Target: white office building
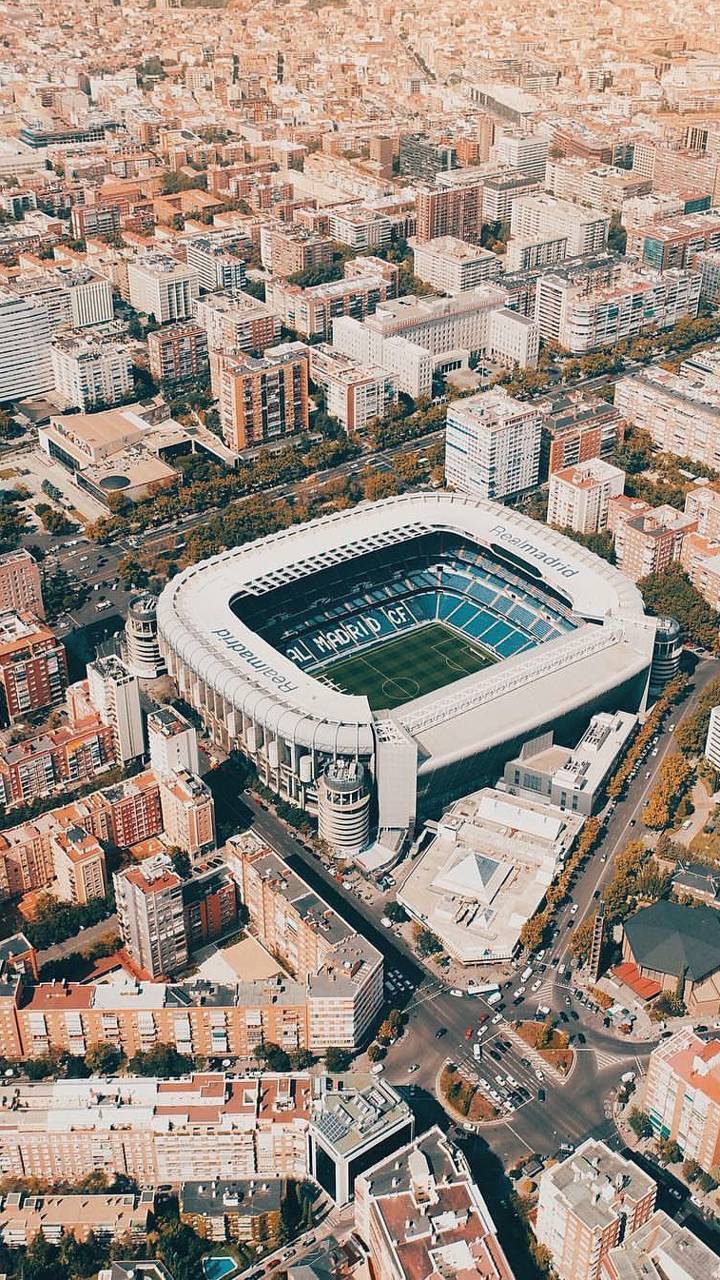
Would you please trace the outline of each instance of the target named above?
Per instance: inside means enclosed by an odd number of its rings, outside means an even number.
[[[558,470],[550,476],[547,523],[560,528],[569,528],[581,533],[592,534],[602,531],[607,527],[608,512],[610,499],[622,495],[624,488],[625,474],[622,470],[597,457]]]
[[[51,349],[51,362],[56,394],[64,409],[76,407],[85,412],[92,409],[117,405],[133,392],[132,364],[128,348],[117,342],[100,342],[74,334],[57,336]]]
[[[228,248],[208,237],[200,237],[188,242],[186,254],[187,265],[197,272],[200,289],[207,291],[228,290],[233,293],[243,290],[246,283],[245,262]]]
[[[46,392],[54,386],[50,349],[50,327],[47,312],[42,306],[2,289],[0,293],[0,404]]]
[[[129,301],[134,308],[144,314],[151,315],[159,323],[189,319],[193,314],[193,303],[199,293],[199,279],[197,271],[169,256],[155,253],[147,255],[128,265],[128,279]]]
[[[327,344],[318,344],[310,347],[310,378],[324,392],[327,412],[338,420],[348,434],[365,430],[370,423],[387,415],[397,400],[397,393],[391,376],[378,366],[365,364],[345,355]]]
[[[185,771],[200,776],[200,761],[196,730],[192,723],[174,707],[168,705],[157,708],[149,714],[147,722],[150,766],[158,776],[165,778],[179,771]]]
[[[711,709],[710,718],[704,754],[709,763],[720,772],[720,705]]]
[[[413,244],[414,275],[430,285],[440,293],[454,295],[496,279],[503,274],[503,263],[501,258],[490,251],[451,236],[441,236],[420,244]]]
[[[548,137],[540,134],[527,134],[520,130],[504,130],[497,133],[491,152],[491,158],[499,160],[529,177],[542,183],[545,178],[549,144]]]
[[[112,287],[109,281],[84,267],[56,266],[50,269],[19,276],[12,284],[12,291],[43,306],[47,312],[50,328],[53,333],[62,327],[89,328],[108,323],[114,319]]]
[[[512,236],[524,240],[555,240],[561,238],[567,239],[567,254],[571,257],[605,252],[610,218],[596,209],[583,207],[569,201],[561,200],[544,193],[518,197],[513,204],[510,222]]]
[[[401,336],[385,337],[375,332],[354,317],[339,317],[333,320],[333,349],[362,363],[379,366],[391,377],[395,389],[415,399],[430,397],[432,393],[433,357],[426,348]]]
[[[540,462],[541,420],[538,409],[514,398],[501,389],[496,388],[449,404],[447,413],[445,471],[447,484],[458,492],[472,496],[498,500],[524,491],[538,483]]]
[[[111,725],[113,729],[117,761],[124,765],[144,754],[145,747],[142,715],[137,677],[131,674],[125,664],[115,656],[96,659],[87,665],[88,688],[90,700],[105,724]]]

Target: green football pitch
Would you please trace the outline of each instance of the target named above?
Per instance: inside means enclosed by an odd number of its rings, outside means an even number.
[[[392,638],[365,652],[328,663],[314,673],[345,693],[366,695],[372,709],[390,709],[481,670],[497,661],[495,656],[439,622],[432,622],[409,633]]]

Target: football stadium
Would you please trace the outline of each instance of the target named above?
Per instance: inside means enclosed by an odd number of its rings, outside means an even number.
[[[370,830],[383,848],[398,848],[415,826],[418,810],[425,814],[494,778],[527,737],[552,726],[558,739],[580,733],[594,711],[642,708],[652,661],[655,620],[645,616],[638,588],[614,568],[557,532],[497,503],[437,492],[405,495],[337,513],[224,552],[183,572],[166,586],[157,605],[160,643],[178,687],[223,749],[238,749],[252,759],[262,780],[282,797],[321,816],[324,803],[343,803],[327,786],[347,764],[362,765],[351,776],[366,778]]]

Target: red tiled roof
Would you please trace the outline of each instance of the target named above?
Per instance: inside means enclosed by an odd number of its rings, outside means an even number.
[[[629,987],[635,994],[645,1001],[651,1000],[658,996],[662,990],[661,985],[655,981],[643,976],[635,962],[625,961],[611,969],[612,976],[618,981]]]

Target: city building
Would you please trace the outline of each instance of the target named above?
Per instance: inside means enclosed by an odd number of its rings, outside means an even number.
[[[194,304],[194,312],[197,322],[206,332],[206,344],[211,356],[215,353],[237,355],[242,353],[261,354],[267,347],[279,342],[281,327],[280,315],[266,302],[261,302],[250,294],[221,292],[205,295]],[[211,375],[213,372],[213,362],[211,358]]]
[[[624,422],[616,406],[582,393],[568,393],[545,402],[541,407],[541,458],[540,479],[546,480],[559,470],[597,458],[609,460],[622,443],[624,435]]]
[[[415,400],[432,396],[433,357],[425,347],[399,336],[387,337],[375,332],[362,322],[349,316],[333,318],[333,349],[364,364],[376,365],[389,374],[397,391],[405,393]]]
[[[562,262],[568,255],[568,240],[566,236],[555,237],[547,239],[541,238],[522,238],[514,235],[507,243],[504,261],[506,271],[512,273],[523,273]]]
[[[51,362],[50,323],[46,309],[41,305],[3,289],[0,293],[0,404],[18,400],[27,396],[40,395],[52,389],[54,381]]]
[[[79,1193],[56,1195],[32,1195],[21,1191],[7,1193],[0,1204],[0,1241],[12,1249],[27,1248],[39,1234],[51,1245],[60,1245],[64,1236],[71,1235],[80,1242],[92,1237],[103,1243],[124,1237],[138,1244],[147,1238],[154,1206],[153,1192],[110,1194]]]
[[[496,131],[491,155],[499,161],[543,184],[545,178],[549,144],[546,136],[541,133],[527,133],[521,130],[504,128]]]
[[[454,147],[446,143],[435,141],[422,134],[401,134],[399,141],[399,172],[402,177],[410,177],[433,181],[439,172],[456,168],[457,159]]]
[[[21,273],[12,282],[13,292],[43,307],[47,314],[51,333],[55,335],[60,328],[68,327],[79,329],[105,324],[113,320],[112,288],[109,281],[84,266],[55,264]]]
[[[567,242],[566,255],[570,257],[603,253],[606,249],[610,217],[594,209],[588,209],[543,193],[518,197],[513,202],[510,223],[511,235],[525,241],[533,240],[548,241],[563,239]]]
[[[715,306],[720,298],[720,250],[714,249],[700,252],[695,256],[693,265],[701,274],[701,300]]]
[[[496,500],[520,493],[537,484],[539,476],[541,427],[539,411],[531,404],[520,402],[501,389],[494,389],[449,404],[447,413],[445,471],[447,484],[462,494]]]
[[[593,534],[606,530],[609,503],[611,498],[619,496],[624,492],[625,472],[600,458],[595,457],[554,471],[550,477],[547,523],[562,528],[569,528],[584,534]]]
[[[112,727],[116,762],[124,767],[144,754],[145,744],[138,680],[123,661],[112,655],[87,663],[87,697],[105,725]]]
[[[367,1243],[372,1273],[386,1280],[427,1280],[440,1275],[446,1280],[480,1280],[492,1276],[494,1280],[513,1280],[513,1274],[498,1239],[495,1224],[462,1152],[436,1125],[394,1153],[386,1155],[357,1178],[355,1194],[355,1221],[360,1236]]]
[[[271,442],[308,429],[309,421],[308,383],[309,373],[308,349],[299,343],[290,343],[266,349],[263,357],[223,357],[220,363],[219,378],[219,402],[220,423],[224,441],[235,452]]]
[[[51,841],[55,874],[56,896],[62,901],[70,902],[75,905],[85,905],[94,898],[104,898],[107,893],[106,861],[103,849],[96,837],[87,833],[82,827],[69,825],[54,834]]]
[[[391,290],[387,281],[380,275],[371,274],[363,277],[354,276],[305,288],[281,279],[271,279],[266,286],[266,303],[282,323],[302,337],[326,340],[331,337],[333,319],[346,314],[358,319],[374,314],[379,304],[391,297]]]
[[[327,764],[318,786],[318,835],[335,854],[345,857],[352,857],[365,848],[369,841],[371,790],[365,766],[358,761],[338,760]]]
[[[657,1184],[633,1162],[611,1151],[604,1143],[589,1139],[564,1160],[544,1170],[540,1177],[535,1232],[537,1240],[549,1250],[553,1268],[561,1280],[604,1280],[603,1268],[607,1257],[625,1237],[642,1227],[654,1212]]]
[[[33,613],[38,619],[44,620],[45,613],[42,595],[42,583],[39,565],[27,549],[19,549],[0,555],[0,613],[10,610]]]
[[[275,276],[287,279],[292,276],[329,265],[333,260],[334,245],[330,236],[320,235],[296,225],[263,224],[260,229],[261,262],[264,268]]]
[[[705,1172],[712,1173],[720,1162],[720,1041],[715,1033],[709,1038],[697,1034],[692,1026],[686,1026],[658,1045],[650,1055],[645,1083],[644,1108],[651,1122],[655,1136],[677,1142],[685,1159],[696,1160]]]
[[[661,1210],[656,1210],[646,1222],[628,1235],[603,1258],[603,1280],[664,1280],[670,1274],[678,1280],[704,1280],[718,1273],[718,1254],[687,1227],[677,1222]]]
[[[333,1200],[340,1204],[352,1203],[356,1182],[367,1170],[412,1139],[414,1135],[414,1116],[407,1104],[389,1083],[370,1074],[352,1073],[337,1080],[323,1090],[314,1107],[313,1122],[309,1135],[308,1167],[311,1174]]]
[[[202,857],[215,850],[216,838],[213,796],[206,784],[196,775],[183,768],[160,778],[160,796],[165,840],[171,846],[177,846],[194,858]]]
[[[503,273],[503,260],[490,251],[451,236],[444,236],[426,242],[413,244],[413,271],[415,276],[429,284],[440,293],[453,295],[478,286],[486,282],[498,279]]]
[[[401,337],[426,349],[433,355],[435,367],[441,370],[461,366],[474,353],[513,367],[536,367],[539,347],[539,329],[534,320],[506,307],[506,290],[497,283],[483,285],[448,298],[406,296],[379,304],[375,314],[368,316],[364,322],[369,331],[383,338]]]
[[[100,1097],[96,1080],[70,1079],[15,1085],[16,1096],[7,1082],[0,1088],[0,1158],[9,1175],[45,1178],[49,1181],[74,1180],[102,1168],[112,1179],[120,1169],[148,1189],[167,1183],[184,1188],[190,1181],[211,1189],[213,1184],[278,1180],[316,1176],[312,1165],[335,1162],[337,1202],[344,1205],[343,1187],[352,1186],[354,1161],[365,1169],[367,1158],[382,1159],[413,1135],[413,1112],[390,1084],[366,1073],[345,1072],[341,1078],[265,1072],[248,1077],[210,1071],[171,1081],[128,1076],[105,1079]],[[158,1017],[156,1004],[146,1010],[147,1018]]]
[[[650,433],[654,444],[661,450],[679,455],[715,468],[720,460],[720,387],[701,370],[688,368],[690,362],[685,362],[679,375],[656,365],[619,379],[615,390],[615,405],[627,420]]]
[[[193,303],[199,293],[199,279],[197,271],[173,258],[159,253],[153,253],[128,263],[127,271],[129,302],[136,310],[152,317],[160,324],[191,319],[193,315]]]
[[[464,177],[462,183],[445,186],[439,183],[431,184],[420,183],[416,188],[417,221],[416,228],[416,243],[420,245],[441,237],[452,237],[468,243],[479,243],[482,229],[483,217],[483,182],[481,178]]]
[[[279,857],[250,834],[232,837],[228,843],[228,864],[237,881],[240,894],[259,942],[287,968],[297,982],[307,984],[310,1001],[310,1038],[313,1044],[347,1046],[361,1043],[375,1021],[383,1000],[383,958],[376,948],[354,930]]]
[[[167,777],[179,770],[185,770],[196,775],[200,775],[200,762],[196,730],[189,720],[174,707],[169,705],[157,708],[149,713],[147,719],[147,726],[150,766],[158,777]]]
[[[637,725],[637,717],[622,711],[613,713],[602,712],[594,716],[576,747],[568,748],[555,743],[552,730],[523,744],[519,754],[505,765],[502,783],[509,794],[530,800],[544,798],[550,805],[588,816],[598,809],[604,797],[605,786],[625,751]]]
[[[720,707],[715,707],[711,709],[704,753],[705,759],[716,768],[720,772]]]
[[[683,268],[694,265],[698,254],[720,249],[720,209],[711,209],[704,211],[680,216],[650,225],[630,228],[625,252],[637,256],[643,264],[654,270],[663,271],[672,268]]]
[[[637,988],[643,999],[649,1000],[666,991],[678,996],[692,1016],[699,1018],[705,1016],[717,1017],[720,1010],[720,913],[707,906],[690,906],[677,902],[660,900],[647,907],[642,908],[625,920],[623,930],[621,977],[626,983]]]
[[[615,552],[618,565],[622,572],[636,582],[651,574],[660,573],[672,562],[680,559],[684,538],[695,529],[695,519],[666,504],[635,515],[631,513],[620,518],[609,515],[608,525],[613,524],[615,531]],[[614,497],[611,501],[610,507],[619,500]]]
[[[715,482],[710,482],[703,480],[698,480],[687,492],[685,502],[685,513],[690,516],[696,521],[697,533],[710,541],[716,542],[720,540],[720,486]]]
[[[581,281],[561,269],[540,275],[537,281],[535,317],[539,325],[541,337],[558,343],[572,354],[582,355],[642,334],[650,330],[669,328],[684,319],[697,317],[701,281],[699,273],[671,268],[662,273],[642,272],[624,267],[619,268],[612,284],[590,288],[587,280]],[[624,406],[616,400],[616,406],[624,412]]]
[[[183,914],[188,947],[190,952],[236,930],[238,925],[238,897],[235,881],[220,856],[215,856],[194,865],[191,877],[183,882]]]
[[[272,1177],[260,1182],[254,1179],[218,1180],[214,1178],[205,1182],[182,1182],[178,1199],[180,1220],[189,1225],[203,1238],[216,1242],[235,1241],[252,1246],[260,1246],[279,1237],[282,1205],[286,1194],[286,1185],[282,1179]]]
[[[27,805],[43,797],[65,790],[74,784],[92,781],[117,763],[113,731],[92,708],[87,708],[78,718],[70,717],[70,723],[47,729],[32,737],[24,737],[19,743],[0,744],[0,802],[6,806]],[[72,685],[68,690],[68,701],[72,690]]]
[[[133,390],[132,363],[128,347],[116,342],[100,342],[88,337],[73,335],[56,335],[51,348],[51,361],[55,391],[63,409],[75,407],[85,412],[119,404],[130,396]]]
[[[337,419],[348,434],[366,430],[369,424],[389,414],[397,402],[398,394],[392,376],[379,367],[361,363],[325,343],[309,346],[310,374],[312,382],[324,392],[326,412]]]
[[[227,290],[231,292],[243,291],[246,282],[245,261],[225,245],[217,243],[206,237],[201,237],[186,242],[186,260],[189,267],[196,271],[200,289],[204,291]]]
[[[681,563],[692,583],[711,607],[716,609],[720,600],[720,542],[703,536],[699,533],[691,532],[684,536],[679,558]]]
[[[165,672],[165,665],[159,646],[157,620],[157,599],[150,592],[144,592],[138,596],[133,597],[129,602],[125,627],[123,652],[125,665],[130,673],[138,678],[153,679]]]
[[[541,184],[532,178],[513,170],[508,170],[488,176],[483,182],[482,195],[482,215],[484,223],[499,224],[504,228],[508,228],[511,222],[512,210],[517,199],[540,190]]]
[[[456,802],[440,819],[432,842],[427,846],[398,891],[398,900],[414,920],[435,933],[448,953],[460,964],[496,963],[514,956],[522,924],[533,915],[568,857],[585,819],[573,811],[553,812],[543,801],[508,795],[494,788],[485,788]],[[568,783],[565,803],[573,801]]]
[[[26,610],[6,609],[0,613],[0,726],[12,725],[39,711],[45,711],[63,701],[68,682],[67,660],[64,646],[47,625]]]
[[[187,964],[189,953],[183,912],[182,879],[173,869],[170,858],[164,854],[158,854],[144,859],[138,864],[115,873],[113,877],[118,919],[123,942],[132,958],[144,973],[155,979],[175,973]]]
[[[158,383],[181,384],[192,380],[206,373],[209,367],[207,330],[199,323],[191,320],[157,329],[147,335],[150,374]]]

